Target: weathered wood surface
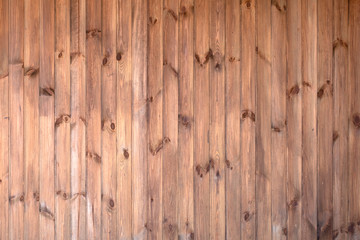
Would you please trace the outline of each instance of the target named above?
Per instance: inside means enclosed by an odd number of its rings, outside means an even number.
[[[277,239],[360,239],[360,234],[360,70],[360,0],[146,0],[0,0],[0,239]]]

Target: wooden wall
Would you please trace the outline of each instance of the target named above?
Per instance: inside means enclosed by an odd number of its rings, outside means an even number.
[[[0,239],[200,239],[360,239],[360,0],[50,0],[0,0]]]

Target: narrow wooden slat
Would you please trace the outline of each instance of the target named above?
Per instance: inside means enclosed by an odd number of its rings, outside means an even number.
[[[301,30],[301,10],[301,0],[295,0],[291,1],[287,1],[287,84],[287,105],[286,109],[287,121],[287,152],[288,156],[287,193],[288,217],[287,226],[288,239],[301,239],[301,223],[302,193],[301,188],[302,178],[302,141],[300,136],[302,135],[302,114],[301,93],[304,89],[304,86],[301,86],[302,77],[301,66]]]
[[[210,239],[225,239],[225,72],[224,68],[225,40],[225,1],[211,0],[210,25],[210,47],[213,52],[213,59],[210,63],[210,130],[209,134],[210,146],[210,159],[211,163],[210,174]]]
[[[25,174],[25,210],[24,229],[25,239],[37,239],[39,235],[39,178],[39,121],[39,75],[40,53],[40,1],[30,1],[26,0],[24,7],[25,16],[24,51],[24,66],[25,70],[24,85],[24,148]]]
[[[101,193],[102,203],[101,201],[102,214],[101,218],[102,224],[102,228],[101,239],[115,239],[117,233],[116,229],[117,225],[117,206],[115,205],[116,201],[117,168],[116,159],[116,105],[117,89],[116,66],[116,0],[104,0],[102,3],[102,75],[101,86],[102,132],[102,178]]]
[[[334,126],[334,130],[332,139],[333,143],[333,218],[333,235],[334,239],[348,239],[348,234],[344,231],[347,227],[348,219],[349,193],[348,195],[349,185],[349,155],[348,148],[349,126],[348,116],[350,115],[349,108],[349,95],[350,85],[348,79],[348,59],[349,53],[348,49],[349,37],[348,39],[349,8],[348,1],[344,0],[334,0],[334,22],[333,43],[333,64],[334,71],[333,82]],[[346,43],[346,45],[340,44],[338,43]]]
[[[70,91],[70,1],[66,0],[57,0],[55,4],[55,78],[55,156],[56,154],[55,177],[55,205],[56,239],[69,239],[70,237],[70,197],[70,171],[71,167],[70,148],[70,124],[71,120]]]
[[[1,0],[0,3],[0,239],[9,239],[9,203],[8,199],[9,193],[9,122],[9,60],[9,10],[9,0]]]
[[[332,68],[333,64],[332,60],[333,48],[332,43],[333,29],[333,1],[319,0],[317,11],[318,17],[318,30],[317,35],[318,39],[317,78],[317,120],[318,130],[317,134],[318,162],[318,206],[317,211],[318,239],[332,239],[333,217],[333,203],[332,199],[333,195],[332,191],[333,181],[332,148],[333,144],[333,70]]]
[[[131,62],[132,56],[131,52],[132,16],[132,0],[119,0],[117,8],[117,53],[116,58],[118,63],[117,70],[117,154],[118,169],[117,176],[117,204],[118,218],[117,223],[118,239],[131,239],[132,229],[132,184],[131,180],[132,158],[132,130],[132,66]]]
[[[178,79],[179,75],[178,71],[179,67],[178,60],[178,24],[179,0],[164,0],[163,35],[163,50],[164,57],[163,80],[163,90],[164,94],[163,103],[164,106],[163,111],[163,141],[164,145],[163,150],[163,183],[163,195],[162,199],[164,224],[163,227],[163,237],[166,239],[176,239],[178,235],[177,216],[178,208],[177,193],[178,155]]]
[[[148,195],[147,200],[149,208],[148,220],[147,224],[152,231],[148,231],[148,239],[161,239],[163,235],[162,221],[163,217],[162,206],[163,199],[162,198],[162,150],[156,153],[155,150],[160,143],[161,145],[163,138],[163,65],[163,11],[163,0],[149,0],[148,5],[149,6],[148,13],[148,60],[147,64],[148,74],[148,104],[149,118],[148,125],[149,129],[148,142],[149,146],[148,161]]]
[[[145,3],[141,0],[134,0],[132,3],[132,42],[131,46],[132,50],[132,92],[133,96],[132,101],[132,175],[132,183],[132,231],[134,239],[147,239],[147,230],[149,227],[146,223],[148,213],[147,186],[148,188],[147,177],[147,157],[149,149],[147,142],[148,137],[147,110],[147,64],[146,60],[147,52],[147,25],[148,21],[147,10],[147,3]]]
[[[255,239],[255,151],[255,129],[256,109],[255,100],[256,66],[256,44],[255,39],[256,35],[255,26],[255,0],[242,1],[241,8],[241,26],[240,30],[241,40],[240,47],[241,55],[240,60],[241,76],[241,88],[240,92],[241,96],[241,103],[240,107],[241,113],[241,118],[240,145],[240,157],[241,187],[241,239]]]
[[[286,117],[286,54],[287,51],[286,46],[286,0],[272,1],[271,14],[271,21],[272,25],[271,29],[272,33],[271,50],[272,54],[271,63],[272,67],[271,71],[272,85],[271,89],[272,93],[271,102],[271,111],[272,145],[271,175],[272,203],[272,239],[286,239],[287,231],[287,206],[286,202],[287,190],[286,186],[287,168],[287,150],[286,142],[287,138]]]
[[[271,160],[271,1],[265,0],[258,0],[256,8],[256,37],[257,41],[256,46],[257,60],[256,77],[256,106],[257,110],[256,123],[256,193],[256,229],[256,239],[271,239]]]
[[[55,166],[54,161],[55,151],[54,140],[55,136],[54,132],[55,128],[54,105],[55,101],[55,83],[54,79],[55,31],[55,3],[51,0],[42,0],[40,7],[40,94],[39,105],[40,125],[40,149],[39,153],[40,159],[40,201],[39,205],[40,217],[40,239],[55,239],[55,233]]]
[[[23,112],[24,70],[24,26],[24,0],[9,1],[9,88],[9,117],[10,121],[9,152],[9,194],[8,198],[9,204],[9,239],[20,239],[24,237],[24,190],[24,182],[25,178],[24,171],[24,159],[23,142],[24,138],[23,125],[24,116]]]
[[[241,54],[240,49],[240,19],[240,3],[236,0],[228,0],[226,3],[226,28],[225,32],[226,48],[225,58],[226,70],[226,131],[226,171],[226,237],[229,239],[238,239],[241,233],[240,224],[242,215],[240,208],[241,194],[240,187],[240,122],[239,120],[241,115],[240,104],[240,91],[241,87],[240,74],[240,58]]]
[[[210,1],[206,0],[195,0],[195,37],[195,47],[194,52],[195,67],[194,90],[194,163],[195,179],[194,184],[195,224],[195,239],[209,239],[210,235],[210,198],[209,174],[210,167],[209,150],[209,135],[210,113],[210,96],[209,66],[213,53],[209,46],[210,28]]]
[[[180,0],[179,21],[179,97],[178,102],[179,100],[179,118],[178,157],[179,161],[178,176],[178,218],[179,220],[178,225],[179,239],[181,240],[188,239],[194,236],[194,178],[194,161],[193,156],[194,148],[194,121],[193,98],[194,91],[193,87],[194,67],[194,4],[194,0]]]
[[[349,2],[349,59],[350,63],[349,68],[350,97],[351,97],[350,101],[349,132],[349,190],[349,219],[348,228],[347,228],[350,239],[358,239],[360,236],[359,226],[356,226],[360,218],[360,187],[359,189],[360,181],[360,174],[359,176],[360,166],[359,162],[360,154],[360,97],[359,93],[360,89],[360,68],[359,70],[360,59],[360,0],[353,0]]]
[[[95,0],[87,0],[86,3],[86,85],[86,149],[87,173],[86,192],[87,201],[86,212],[87,213],[86,228],[87,239],[101,239],[101,166],[102,162],[101,149],[101,67],[102,63],[101,40],[103,37],[101,26],[101,1]]]
[[[86,125],[85,116],[86,112],[85,59],[86,29],[85,6],[85,0],[71,0],[70,5],[70,54],[71,104],[71,175],[71,193],[70,197],[71,215],[71,239],[86,239],[86,173],[85,150],[85,137]]]
[[[317,101],[317,23],[317,8],[317,2],[310,0],[302,0],[301,5],[301,37],[302,41],[301,45],[302,53],[302,108],[302,204],[301,235],[302,239],[315,239],[317,236],[317,153],[317,127],[316,123],[317,109],[316,105]]]

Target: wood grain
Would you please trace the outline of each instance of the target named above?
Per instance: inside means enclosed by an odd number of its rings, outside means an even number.
[[[0,239],[214,239],[360,239],[359,145],[360,113],[359,101],[360,25],[360,0],[146,0],[0,0]]]

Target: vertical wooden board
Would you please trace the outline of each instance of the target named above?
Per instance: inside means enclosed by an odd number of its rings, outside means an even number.
[[[318,202],[317,215],[318,235],[319,239],[332,239],[333,217],[332,191],[333,182],[332,177],[333,173],[332,160],[333,132],[333,80],[332,57],[333,15],[333,1],[319,0],[317,9],[318,19],[318,30],[317,34],[318,38],[317,79],[317,123],[318,127],[317,131],[317,143],[318,150],[317,154],[318,162]]]
[[[56,239],[70,239],[70,234],[70,176],[71,163],[70,152],[70,124],[71,120],[70,91],[70,0],[57,0],[55,3],[55,153],[56,157],[55,168],[55,205]]]
[[[287,174],[287,148],[286,143],[287,139],[286,118],[286,83],[287,79],[286,64],[286,55],[287,51],[286,38],[286,1],[272,1],[271,14],[271,19],[272,25],[271,29],[272,33],[271,49],[272,55],[271,62],[272,66],[271,73],[272,85],[271,89],[272,93],[271,102],[271,117],[272,139],[272,155],[271,166],[272,172],[271,176],[272,206],[272,239],[286,239],[287,231],[287,206],[286,202],[287,190],[286,186]]]
[[[163,25],[163,56],[164,60],[163,77],[163,90],[164,94],[163,101],[163,142],[163,181],[163,192],[162,202],[163,208],[163,237],[166,239],[176,239],[178,236],[177,215],[178,203],[177,199],[178,153],[178,80],[179,75],[178,71],[179,67],[178,60],[178,24],[179,0],[164,0]]]
[[[102,215],[101,217],[102,225],[101,239],[115,239],[117,233],[116,229],[117,225],[116,196],[117,173],[116,162],[116,96],[117,98],[116,89],[117,85],[116,70],[116,0],[104,0],[102,3],[102,66],[101,95],[102,123],[102,180],[101,209]]]
[[[349,184],[349,221],[348,230],[350,239],[358,239],[360,236],[360,231],[359,226],[356,225],[360,218],[360,192],[359,188],[360,182],[360,178],[359,174],[360,168],[359,160],[360,156],[360,97],[359,93],[360,89],[360,71],[359,67],[360,61],[360,19],[360,0],[354,0],[349,2],[350,3],[349,8],[349,56],[350,66],[349,70],[350,94],[351,97],[350,102],[350,108],[349,145],[349,176],[350,180]]]
[[[24,36],[24,66],[25,70],[24,85],[24,148],[25,174],[25,210],[24,229],[25,239],[37,239],[39,235],[39,172],[39,114],[39,75],[40,53],[40,1],[30,1],[26,0],[24,4],[25,11],[25,23],[24,27],[25,31]]]
[[[210,180],[210,239],[225,239],[225,73],[224,66],[225,44],[225,1],[212,0],[211,2],[210,13],[210,48],[213,52],[213,59],[209,62],[210,72],[210,130],[209,134],[210,146],[210,164],[211,166],[209,174]]]
[[[10,156],[9,161],[9,231],[9,239],[20,239],[24,237],[24,227],[23,223],[24,217],[24,172],[23,131],[23,115],[24,67],[23,63],[24,41],[24,30],[23,26],[24,22],[24,0],[9,1],[9,70],[9,117],[10,121],[9,152]]]
[[[86,61],[86,121],[87,125],[86,132],[86,150],[87,172],[86,194],[87,198],[87,217],[87,228],[87,239],[101,239],[101,166],[102,162],[101,151],[101,67],[102,63],[101,40],[103,37],[101,26],[101,1],[95,0],[87,0],[86,3]]]
[[[317,2],[310,0],[302,0],[301,5],[301,37],[302,41],[301,45],[302,53],[302,111],[302,202],[301,237],[304,239],[315,239],[317,236],[317,155],[317,124],[316,126],[317,101],[317,23],[317,8]]]
[[[349,41],[348,34],[349,9],[348,1],[344,0],[334,0],[334,18],[333,47],[333,66],[334,70],[333,82],[334,126],[334,130],[332,139],[333,143],[333,198],[333,235],[334,239],[348,239],[348,234],[343,230],[347,228],[348,216],[348,203],[349,163],[348,141],[349,125],[348,116],[350,115],[349,110],[349,95],[350,85],[348,79],[348,39]]]
[[[226,0],[226,7],[225,41],[226,51],[225,56],[226,84],[226,107],[225,105],[226,113],[226,127],[225,131],[226,139],[226,184],[226,237],[229,239],[238,239],[241,233],[240,224],[242,215],[240,208],[241,194],[240,187],[240,122],[239,120],[241,116],[240,103],[240,92],[241,88],[240,73],[240,58],[241,54],[240,45],[240,25],[241,21],[240,12],[240,3],[236,0]]]
[[[209,148],[209,135],[210,113],[210,98],[209,63],[213,55],[209,45],[210,29],[210,1],[204,0],[195,0],[195,44],[195,56],[194,101],[194,148],[195,180],[194,184],[195,224],[195,239],[209,239],[210,235],[210,198],[209,175],[208,173],[210,169]]]
[[[241,7],[241,26],[240,30],[241,38],[240,49],[241,53],[240,62],[241,73],[240,77],[241,81],[241,88],[240,92],[241,96],[241,104],[240,106],[241,112],[240,151],[241,187],[241,239],[255,239],[255,186],[255,126],[256,110],[255,99],[256,65],[256,44],[255,39],[256,35],[255,24],[255,0],[247,0],[242,2]]]
[[[271,1],[265,0],[258,0],[256,8],[256,51],[257,55],[256,80],[256,107],[257,111],[256,122],[256,176],[256,213],[255,217],[256,227],[256,239],[271,239],[271,234],[272,230],[271,225]]]
[[[54,1],[48,0],[42,0],[40,8],[40,94],[39,102],[40,128],[39,135],[40,141],[40,149],[39,153],[40,157],[40,201],[39,205],[40,217],[40,239],[55,239],[55,201],[54,197],[55,193],[55,180],[54,176],[55,170],[54,158],[55,154],[54,139],[55,136],[54,131],[55,124],[54,109],[54,98],[55,90],[54,74],[55,26],[55,8]]]
[[[193,104],[194,90],[193,86],[194,70],[194,0],[180,0],[179,21],[179,71],[179,104],[178,109],[179,113],[178,140],[178,157],[179,161],[178,176],[178,220],[178,232],[180,240],[190,239],[194,234],[194,175],[194,160],[193,156],[194,148],[194,115]]]
[[[145,224],[148,217],[148,202],[147,198],[148,194],[147,189],[148,185],[147,178],[147,154],[149,150],[148,144],[147,105],[147,64],[146,60],[147,52],[147,13],[147,4],[140,0],[134,0],[132,3],[132,42],[131,46],[132,50],[132,92],[133,96],[132,103],[132,176],[132,230],[134,239],[147,239],[147,229],[150,227]]]
[[[85,0],[70,0],[70,64],[71,112],[70,134],[71,140],[71,193],[70,197],[71,217],[71,239],[86,239],[86,173],[85,150],[85,140],[86,122],[85,117],[86,111],[85,60],[86,28],[85,5]]]
[[[131,75],[132,67],[131,61],[132,57],[131,50],[132,9],[131,0],[119,0],[117,8],[117,53],[116,58],[118,62],[117,67],[117,160],[118,164],[117,181],[117,206],[118,216],[117,223],[118,239],[131,239],[132,233],[132,184],[131,180],[132,158],[130,154],[132,151],[132,73]]]
[[[301,187],[302,183],[301,178],[302,174],[302,141],[300,136],[302,135],[302,114],[301,95],[300,91],[303,91],[304,86],[301,87],[301,79],[302,75],[301,70],[301,11],[301,0],[287,1],[287,87],[287,104],[286,108],[287,126],[287,151],[288,155],[287,194],[288,216],[287,227],[288,239],[301,239],[301,222],[302,194]]]
[[[9,239],[9,203],[8,199],[9,193],[8,183],[9,179],[9,91],[9,64],[8,60],[9,54],[9,0],[1,0],[0,3],[0,204],[0,239]]]
[[[148,160],[148,192],[147,203],[149,207],[149,211],[147,224],[151,231],[148,231],[148,239],[161,239],[163,235],[162,221],[163,217],[162,206],[162,151],[156,152],[159,144],[162,144],[163,136],[163,72],[163,19],[163,0],[149,0],[148,3],[148,58],[147,67],[148,71],[147,75],[148,81],[148,113],[149,117],[148,122],[149,131],[148,140],[149,147]]]

